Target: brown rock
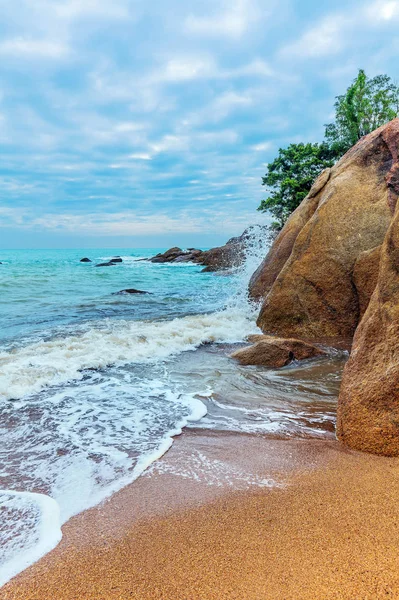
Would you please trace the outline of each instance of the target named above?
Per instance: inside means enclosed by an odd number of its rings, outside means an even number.
[[[373,294],[366,312],[355,334],[351,355],[345,367],[338,404],[337,434],[340,439],[352,448],[384,455],[399,456],[399,209],[396,214],[388,231],[381,250],[380,267],[377,286]]]
[[[359,320],[363,317],[375,288],[377,284],[379,268],[381,245],[360,254],[354,266],[353,275],[353,281],[357,291],[359,306]]]
[[[356,262],[363,253],[381,244],[389,225],[399,189],[398,165],[396,149],[399,144],[399,119],[395,119],[362,139],[331,169],[327,183],[325,174],[290,218],[273,245],[251,287],[252,294],[257,295],[263,291],[266,295],[257,323],[263,331],[278,335],[299,337],[308,339],[352,337],[358,323],[361,310],[356,287],[353,280],[353,273]]]
[[[177,247],[173,247],[166,251],[167,252],[157,254],[156,256],[148,260],[152,261],[150,262],[159,263],[172,262],[178,257],[185,253],[184,252],[181,248]]]
[[[323,189],[330,177],[332,170],[328,168],[323,171],[316,180],[311,189],[307,197],[295,211],[291,215],[286,225],[277,237],[265,259],[252,276],[249,285],[249,291],[252,298],[258,299],[266,295],[270,290],[274,282],[291,254],[293,246],[298,235],[308,221],[313,215],[317,208],[319,199],[314,197]]]
[[[231,357],[237,360],[244,365],[253,365],[266,366],[274,368],[279,368],[284,366],[295,360],[301,360],[326,354],[324,351],[316,346],[297,339],[287,339],[260,335],[262,336],[249,336],[257,342],[253,345],[239,350],[231,354]]]
[[[154,263],[194,262],[204,266],[203,272],[211,272],[239,267],[244,261],[247,246],[255,238],[259,231],[266,233],[266,228],[262,226],[253,226],[246,229],[241,236],[232,238],[223,246],[218,247],[205,251],[193,248],[186,250],[176,247],[170,249],[164,253],[148,259]]]

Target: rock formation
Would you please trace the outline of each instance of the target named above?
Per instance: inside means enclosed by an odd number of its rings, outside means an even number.
[[[193,248],[186,250],[176,247],[172,248],[149,259],[152,263],[164,263],[193,262],[204,266],[203,272],[211,272],[234,268],[240,266],[244,260],[246,248],[257,234],[260,230],[265,231],[264,226],[253,226],[246,229],[241,236],[232,238],[223,246],[204,251]]]
[[[86,258],[83,258],[79,261],[83,263],[88,263],[92,262],[89,258],[85,257]]]
[[[399,206],[382,245],[378,281],[366,312],[356,331],[350,358],[345,366],[338,406],[337,435],[345,443],[355,449],[392,456],[399,456]]]
[[[257,323],[265,333],[313,339],[351,338],[365,309],[375,281],[378,261],[378,248],[382,243],[391,220],[399,189],[399,172],[397,151],[399,144],[399,119],[395,119],[363,138],[332,168],[324,171],[316,181],[309,194],[292,215],[276,239],[268,255],[251,280],[250,293],[254,298],[265,297]],[[374,271],[369,280],[365,271],[368,267]]]
[[[254,345],[238,350],[231,354],[231,357],[237,360],[243,365],[257,365],[275,368],[279,368],[287,365],[294,360],[302,360],[326,354],[322,349],[312,344],[307,343],[301,340],[279,338],[271,336],[260,335],[258,336],[251,336],[250,341],[255,341]]]

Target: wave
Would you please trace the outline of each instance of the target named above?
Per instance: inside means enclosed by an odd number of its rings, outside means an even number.
[[[114,365],[121,365],[129,363],[158,361],[185,351],[193,350],[206,342],[240,342],[248,335],[257,331],[251,309],[245,306],[243,310],[228,309],[215,313],[177,318],[170,321],[116,321],[107,320],[81,334],[55,338],[49,341],[41,341],[12,351],[0,353],[0,399],[13,399],[20,398],[29,393],[36,393],[48,386],[82,378],[86,369],[99,369]]]
[[[177,417],[170,428],[158,433],[152,432],[150,438],[145,440],[140,421],[140,410],[134,414],[130,408],[129,420],[134,421],[129,431],[127,426],[123,427],[122,436],[127,438],[139,457],[135,458],[117,448],[112,430],[118,420],[124,422],[124,405],[114,406],[107,416],[108,428],[96,431],[86,419],[85,434],[89,452],[85,451],[82,443],[71,457],[68,452],[57,457],[57,449],[62,441],[73,438],[73,428],[70,423],[75,421],[81,408],[77,403],[71,404],[66,412],[71,419],[69,424],[62,413],[55,415],[54,411],[45,411],[46,422],[53,418],[51,448],[54,458],[47,461],[43,471],[43,448],[35,442],[28,460],[32,485],[48,488],[49,495],[25,491],[0,490],[0,501],[2,509],[2,521],[0,525],[0,587],[17,574],[34,563],[54,548],[62,538],[61,526],[71,517],[98,504],[138,478],[155,461],[162,457],[172,445],[174,436],[179,435],[188,423],[200,420],[208,410],[200,400],[189,395],[183,397],[164,390],[166,405],[152,406],[149,401],[154,393],[162,394],[163,385],[153,381],[148,387],[146,408],[153,422],[163,420],[166,429],[168,406]],[[26,432],[23,422],[18,428],[22,435]],[[100,408],[96,420],[105,413]],[[26,472],[26,466],[22,460],[21,470]],[[92,412],[95,407],[92,403],[88,412]],[[159,415],[162,408],[165,414]],[[12,436],[14,443],[16,435]],[[180,411],[178,418],[176,411]]]

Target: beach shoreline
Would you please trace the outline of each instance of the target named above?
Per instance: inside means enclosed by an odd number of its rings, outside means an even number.
[[[95,600],[121,598],[184,600],[296,598],[394,598],[399,596],[399,508],[396,501],[399,491],[399,460],[352,452],[333,439],[274,439],[264,436],[194,430],[187,430],[175,440],[171,449],[140,478],[98,506],[74,517],[63,526],[63,540],[53,551],[5,585],[0,592],[2,600]]]

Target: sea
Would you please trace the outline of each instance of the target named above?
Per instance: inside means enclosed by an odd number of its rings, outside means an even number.
[[[268,250],[261,233],[249,241],[245,263],[233,272],[203,273],[201,266],[192,263],[156,264],[144,260],[167,248],[136,249],[54,250],[0,250],[0,474],[0,586],[54,548],[62,538],[61,527],[72,516],[95,505],[132,482],[164,454],[186,427],[284,437],[324,437],[333,435],[336,403],[343,359],[341,355],[291,365],[279,370],[239,366],[229,355],[245,343],[248,335],[259,332],[255,322],[259,307],[248,298],[248,280]],[[111,267],[95,266],[118,255],[124,261]],[[132,287],[149,293],[130,295],[119,291]],[[79,262],[86,255],[91,263]]]

